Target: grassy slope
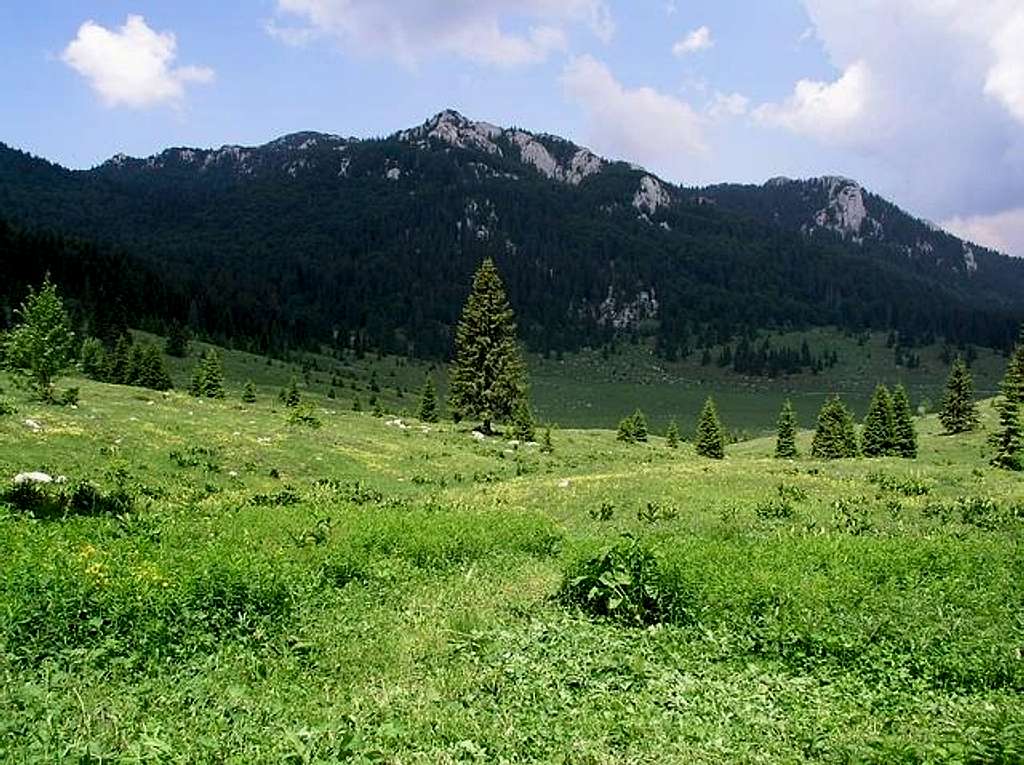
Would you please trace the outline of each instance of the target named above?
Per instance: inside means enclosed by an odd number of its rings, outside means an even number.
[[[670,419],[675,418],[685,433],[692,432],[705,397],[715,395],[724,424],[739,437],[770,433],[784,399],[791,397],[803,422],[809,426],[828,393],[840,392],[857,415],[863,416],[876,383],[907,385],[914,403],[932,411],[938,406],[948,368],[942,363],[940,346],[915,349],[922,362],[916,370],[896,366],[884,333],[871,334],[862,345],[857,339],[832,330],[818,329],[807,332],[772,335],[773,345],[798,348],[805,338],[814,354],[835,349],[840,362],[820,375],[807,373],[774,380],[742,377],[713,363],[701,367],[699,352],[672,364],[655,357],[649,345],[622,344],[617,353],[605,360],[599,352],[587,351],[558,360],[532,356],[528,358],[534,406],[541,420],[577,428],[614,428],[618,421],[639,406],[643,408],[654,432],[663,433]],[[309,356],[317,365],[305,386],[301,365],[267,360],[262,357],[235,351],[224,353],[228,384],[236,392],[249,378],[268,395],[274,395],[294,374],[309,393],[325,398],[335,375],[343,384],[335,388],[335,408],[350,409],[356,397],[364,410],[368,410],[371,375],[376,374],[380,397],[390,411],[410,414],[416,411],[419,391],[430,365],[397,357],[336,360],[326,356]],[[1005,357],[982,348],[971,369],[980,395],[994,395],[1005,366]],[[171,371],[179,387],[185,388],[194,359],[208,346],[194,342],[190,359],[171,359]],[[435,369],[443,400],[445,382],[444,369]]]
[[[408,762],[521,761],[607,762],[933,761],[980,756],[1024,745],[1021,522],[968,523],[949,503],[958,496],[996,497],[1003,507],[1024,499],[1020,478],[987,468],[984,432],[956,438],[938,435],[934,417],[921,418],[922,455],[920,460],[775,461],[770,438],[735,444],[721,464],[696,458],[686,445],[674,452],[655,437],[649,445],[620,446],[608,430],[556,430],[552,456],[497,440],[482,442],[452,425],[400,427],[390,420],[320,407],[321,429],[287,425],[268,394],[288,370],[269,373],[261,361],[261,400],[253,406],[83,382],[81,408],[63,411],[20,400],[18,414],[0,419],[0,477],[31,469],[130,487],[141,498],[133,516],[39,520],[0,510],[0,759],[14,761],[92,758],[131,761],[331,762],[350,758]],[[553,600],[567,564],[616,540],[624,531],[654,540],[692,599],[691,621],[637,630],[586,618]],[[789,519],[760,518],[755,510],[782,482],[807,493]],[[923,483],[929,494],[911,497],[882,491],[867,478],[878,472]],[[870,529],[855,535],[832,504],[841,497],[864,509]],[[675,519],[647,525],[636,515],[649,501],[680,510]],[[182,467],[169,455],[205,446],[197,466]],[[589,514],[603,502],[614,504],[613,518],[602,522]],[[984,405],[984,427],[993,426],[991,407]]]

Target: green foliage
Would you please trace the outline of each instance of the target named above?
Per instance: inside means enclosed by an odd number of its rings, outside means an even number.
[[[974,387],[970,370],[962,358],[958,357],[953,362],[947,381],[939,418],[946,432],[952,434],[969,432],[975,428],[978,420],[977,408],[974,398]]]
[[[668,447],[673,449],[678,448],[680,439],[679,428],[674,418],[669,423],[666,433],[666,444]]]
[[[997,400],[995,405],[999,418],[999,430],[991,434],[988,441],[996,450],[990,462],[993,466],[1008,470],[1019,471],[1024,470],[1024,425],[1021,421],[1020,407],[1024,402],[1024,342],[1020,342],[1015,348],[1009,360],[1001,386],[1001,395]]]
[[[41,400],[49,402],[54,400],[54,386],[59,376],[70,367],[74,359],[74,334],[71,328],[71,323],[55,286],[47,276],[38,292],[30,288],[27,296],[20,308],[15,310],[16,324],[3,338],[0,353],[6,367],[15,373]]]
[[[554,452],[554,448],[552,440],[551,426],[546,426],[543,433],[541,442],[540,451],[546,454],[550,454]]]
[[[189,394],[196,397],[219,398],[225,398],[223,365],[219,354],[214,349],[209,349],[194,367],[189,388]]]
[[[645,415],[640,408],[636,409],[631,418],[632,422],[632,432],[633,440],[640,442],[647,442],[649,435],[647,420]]]
[[[513,416],[511,437],[523,442],[532,442],[536,440],[536,426],[534,417],[530,407],[529,401],[525,394],[517,402]]]
[[[129,489],[120,485],[107,491],[89,480],[81,480],[70,483],[49,483],[27,482],[13,485],[0,492],[0,502],[5,503],[15,510],[42,519],[65,518],[72,515],[89,516],[105,515],[118,516],[132,512],[135,507],[135,497]]]
[[[435,423],[439,420],[436,390],[432,376],[428,371],[421,392],[418,413],[418,417],[421,421],[429,423]]]
[[[1003,469],[1017,471],[1024,470],[1024,429],[1022,425],[1019,406],[1017,402],[1005,396],[1001,396],[997,400],[995,405],[999,419],[999,430],[991,434],[988,442],[995,448],[995,452],[990,461],[993,466]]]
[[[636,438],[634,417],[631,415],[624,418],[619,422],[616,436],[617,440],[626,443],[636,443]]]
[[[321,428],[323,424],[321,420],[317,417],[313,408],[311,405],[290,407],[286,419],[289,425],[300,425],[315,429]]]
[[[119,336],[112,349],[106,356],[106,366],[103,379],[107,382],[117,384],[130,384],[131,372],[131,361],[132,341],[131,336],[126,333]]]
[[[913,459],[917,457],[918,450],[916,429],[908,393],[903,385],[897,385],[894,391],[892,399],[894,414],[894,448],[897,455],[907,459]]]
[[[723,459],[725,455],[725,436],[717,413],[717,409],[712,398],[708,397],[703,407],[699,417],[694,440],[695,450],[699,456],[715,459]]]
[[[124,382],[128,384],[159,391],[165,391],[172,388],[173,384],[165,364],[163,356],[156,344],[146,343],[144,344],[135,344],[132,349],[128,378]]]
[[[243,403],[251,404],[257,402],[257,395],[255,386],[252,380],[247,380],[242,389],[241,399]]]
[[[101,340],[94,337],[88,337],[83,342],[79,355],[79,361],[83,374],[94,380],[104,380],[106,365],[106,350]]]
[[[811,456],[820,459],[839,459],[857,456],[857,442],[852,415],[838,395],[832,395],[823,405],[818,415],[816,430],[812,441]]]
[[[621,540],[591,558],[577,562],[565,571],[558,599],[565,605],[577,608],[592,616],[606,618],[632,626],[645,626],[679,619],[685,611],[685,606],[671,581],[660,567],[658,555],[650,545],[636,538],[625,534]]]
[[[295,408],[299,406],[301,402],[301,395],[298,388],[297,378],[293,374],[287,386],[281,390],[278,397],[280,402],[287,408]]]
[[[777,428],[776,443],[774,455],[777,458],[784,458],[789,459],[799,457],[796,442],[796,434],[798,425],[795,411],[790,400],[786,399],[780,411],[777,422]]]
[[[491,258],[485,258],[475,273],[472,288],[456,329],[455,356],[450,372],[449,394],[452,408],[464,418],[482,419],[482,432],[490,434],[492,421],[511,417],[520,398],[526,394],[526,373],[517,342],[516,325],[498,272]]]
[[[895,414],[892,399],[888,389],[884,384],[879,384],[876,388],[867,413],[865,417],[861,445],[862,454],[866,457],[882,457],[896,455],[895,436]]]
[[[166,354],[173,357],[182,358],[187,357],[189,349],[189,334],[185,327],[177,320],[173,320],[169,328],[165,344],[165,350]]]

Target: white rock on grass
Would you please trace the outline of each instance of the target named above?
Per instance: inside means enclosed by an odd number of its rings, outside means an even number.
[[[15,485],[19,485],[31,483],[50,483],[54,481],[53,477],[46,473],[37,471],[25,472],[15,475],[13,482]]]
[[[24,425],[30,429],[34,431],[38,431],[42,429],[42,425],[37,421],[33,419],[24,419]]]

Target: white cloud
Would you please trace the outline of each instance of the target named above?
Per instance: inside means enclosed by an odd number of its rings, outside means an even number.
[[[693,53],[709,49],[714,45],[711,35],[710,29],[706,26],[702,26],[688,33],[688,34],[673,45],[672,51],[675,56],[680,57]]]
[[[989,215],[978,215],[966,217],[956,216],[942,222],[941,226],[958,237],[1008,254],[1024,257],[1024,206]]]
[[[850,65],[836,81],[829,83],[804,79],[796,83],[793,94],[782,104],[764,104],[754,111],[755,119],[787,128],[794,132],[818,138],[826,142],[843,143],[854,141],[865,115],[871,92],[870,71],[864,61],[857,61]]]
[[[688,159],[705,155],[708,150],[704,135],[705,119],[686,102],[648,87],[627,88],[618,81],[604,64],[587,54],[571,60],[563,72],[561,81],[567,95],[582,107],[587,117],[588,140],[595,148],[611,157],[625,157],[648,165],[668,168],[684,174]]]
[[[395,0],[385,3],[374,0],[277,0],[278,17],[293,19],[295,26],[282,26],[273,21],[267,28],[272,35],[291,44],[300,44],[314,36],[324,36],[335,40],[343,46],[365,53],[389,55],[407,66],[414,66],[423,59],[440,55],[452,55],[482,64],[502,66],[512,66],[536,63],[567,47],[566,30],[568,26],[583,25],[602,41],[609,41],[615,29],[606,0]],[[527,31],[509,32],[510,23],[512,27],[527,25]]]
[[[725,117],[736,117],[744,115],[748,112],[749,104],[749,99],[741,94],[737,93],[726,94],[720,92],[716,92],[713,99],[707,108],[707,113],[714,119],[719,119]]]
[[[996,31],[990,42],[994,60],[986,75],[985,92],[1000,101],[1017,120],[1024,123],[1024,43],[1024,7],[1015,13],[1002,28]]]
[[[752,109],[757,124],[775,126],[833,148],[851,152],[886,179],[882,191],[917,213],[971,225],[988,237],[1007,230],[1015,214],[1024,198],[1024,12],[1021,0],[865,0],[855,3],[827,0],[802,0],[814,30],[815,43],[820,45],[838,73],[831,82],[813,78],[797,82],[787,98]]]
[[[140,15],[129,15],[124,25],[118,30],[112,31],[90,20],[81,25],[75,38],[66,47],[61,56],[62,60],[85,78],[107,106],[123,105],[136,108],[143,108],[163,104],[179,105],[183,100],[187,83],[210,83],[214,77],[214,71],[208,67],[188,66],[173,67],[178,43],[172,32],[154,32]]]

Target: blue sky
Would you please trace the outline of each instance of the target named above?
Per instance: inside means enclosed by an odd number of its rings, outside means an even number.
[[[41,0],[0,6],[0,38],[7,65],[0,70],[0,140],[71,167],[90,167],[119,152],[144,156],[174,145],[260,144],[287,132],[309,129],[359,136],[383,135],[416,124],[449,106],[473,118],[562,135],[607,156],[637,161],[670,180],[693,185],[722,181],[760,182],[772,176],[848,175],[905,207],[976,241],[1024,256],[1024,45],[1024,7],[1014,0],[861,0],[857,3],[816,0],[260,0],[208,3]]]

